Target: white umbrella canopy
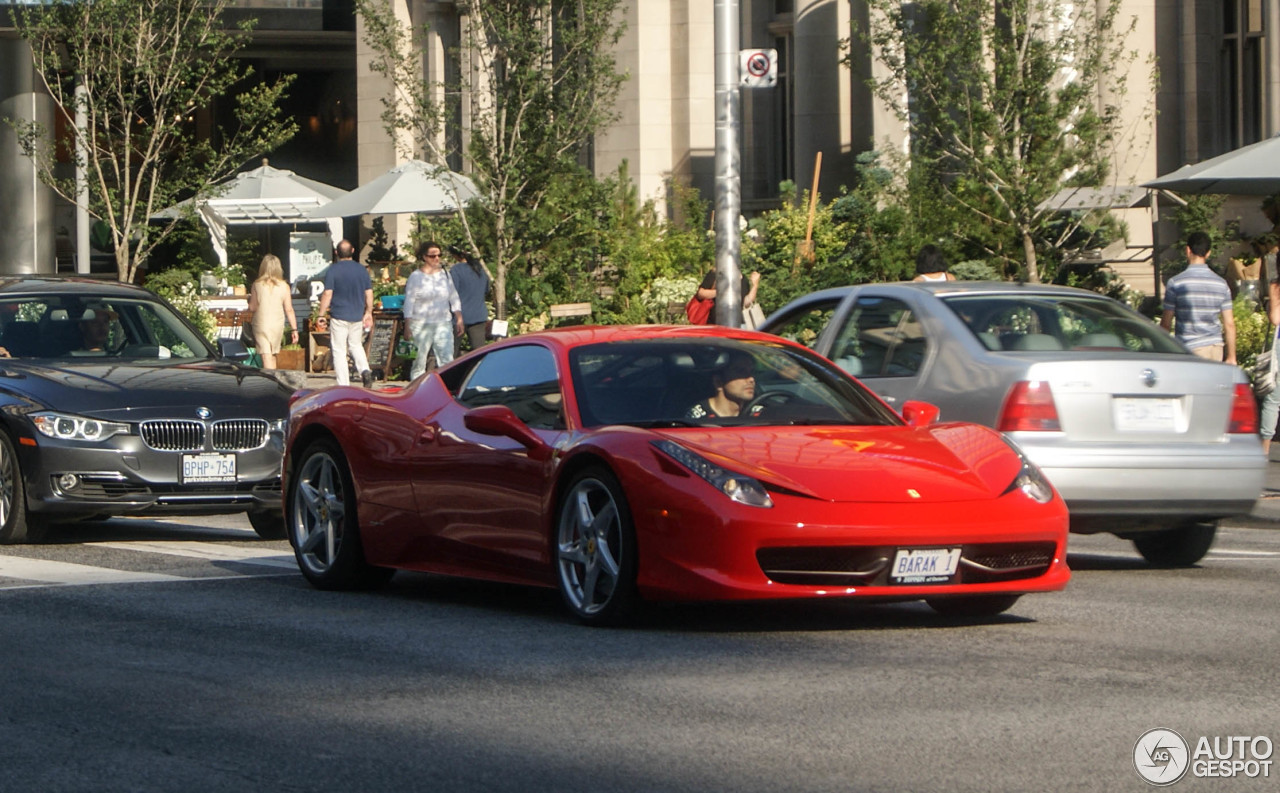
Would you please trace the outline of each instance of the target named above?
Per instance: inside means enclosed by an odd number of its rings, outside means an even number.
[[[1280,135],[1226,153],[1193,165],[1186,165],[1141,186],[1149,188],[1196,194],[1265,195],[1280,193]]]
[[[228,225],[242,225],[311,222],[327,222],[335,245],[342,237],[341,215],[310,215],[317,207],[346,195],[346,190],[301,176],[291,171],[271,167],[265,159],[260,167],[235,174],[234,178],[220,184],[215,197],[200,200],[196,205],[197,213],[209,229],[215,251],[222,265],[227,264],[226,229]],[[188,199],[151,215],[155,220],[172,220],[182,215],[195,199]]]
[[[348,217],[367,214],[438,214],[455,212],[469,201],[479,197],[479,191],[474,183],[467,177],[447,169],[418,160],[412,160],[395,167],[376,179],[353,190],[344,196],[317,208],[310,213],[312,217]]]

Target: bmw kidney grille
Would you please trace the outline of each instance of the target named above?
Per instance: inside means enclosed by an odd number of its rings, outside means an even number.
[[[267,421],[260,419],[231,419],[214,422],[210,425],[204,422],[187,420],[156,420],[142,422],[140,426],[141,437],[149,448],[160,451],[199,451],[205,448],[206,427],[208,427],[214,451],[243,451],[261,447],[266,441],[270,429]]]

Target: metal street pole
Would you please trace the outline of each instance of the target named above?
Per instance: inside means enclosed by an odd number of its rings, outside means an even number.
[[[739,137],[740,115],[739,35],[740,17],[738,0],[714,0],[715,43],[715,190],[714,213],[717,294],[713,322],[730,327],[742,327],[742,310],[739,222],[741,202]]]

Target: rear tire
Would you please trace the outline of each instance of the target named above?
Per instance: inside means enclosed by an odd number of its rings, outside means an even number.
[[[926,599],[926,603],[935,611],[942,615],[950,617],[993,617],[1010,609],[1019,599],[1021,595],[972,595],[968,596],[945,597]]]
[[[334,440],[322,439],[308,446],[299,459],[295,475],[290,478],[286,501],[285,526],[301,571],[311,584],[319,589],[330,590],[375,589],[385,584],[394,575],[394,570],[369,565],[365,559],[359,527],[356,493],[347,461],[339,445]]]
[[[31,514],[26,507],[25,483],[13,443],[6,432],[0,429],[0,544],[19,544],[38,541],[43,538],[48,522]]]
[[[261,539],[268,540],[284,539],[287,535],[283,511],[279,510],[251,510],[246,514],[252,527]]]
[[[1204,523],[1189,524],[1161,531],[1141,534],[1131,538],[1135,547],[1147,562],[1156,567],[1189,567],[1200,561],[1208,553],[1216,534],[1216,523]]]

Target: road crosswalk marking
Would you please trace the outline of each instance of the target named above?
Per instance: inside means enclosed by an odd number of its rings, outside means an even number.
[[[128,571],[49,560],[17,557],[0,556],[0,577],[17,579],[45,584],[79,585],[130,583],[189,580],[183,577],[159,573]]]
[[[297,570],[296,558],[291,554],[283,554],[275,549],[267,549],[248,546],[231,546],[189,541],[170,542],[158,541],[95,542],[94,546],[214,561],[230,561],[249,564],[292,569]]]
[[[198,575],[179,575],[157,572],[123,570],[107,567],[17,556],[0,555],[0,579],[11,579],[0,585],[0,589],[26,589],[35,587],[168,582],[191,582],[297,573],[297,564],[292,554],[280,552],[279,548],[269,548],[188,541],[167,542],[159,541],[122,541],[93,543],[93,547],[148,554],[178,557],[209,562],[227,562],[266,569],[259,573],[249,572],[218,576]]]

